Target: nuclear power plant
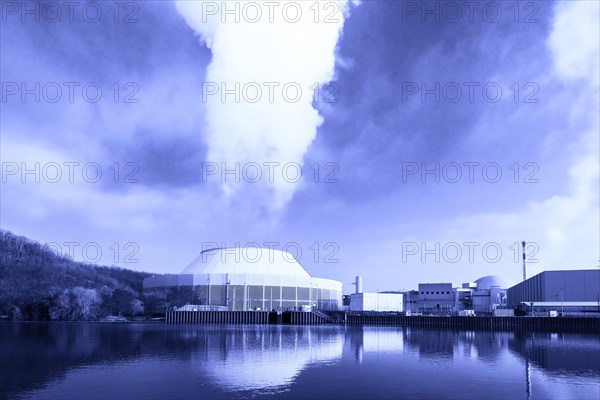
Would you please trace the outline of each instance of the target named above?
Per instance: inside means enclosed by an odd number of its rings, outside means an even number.
[[[146,294],[163,298],[171,311],[200,312],[283,312],[312,313],[311,317],[292,315],[291,321],[327,322],[346,320],[348,316],[375,313],[393,313],[404,316],[493,316],[538,315],[556,316],[559,311],[561,316],[570,315],[588,316],[592,313],[600,314],[600,270],[545,271],[527,279],[525,243],[523,240],[523,281],[515,285],[499,276],[487,276],[455,286],[451,282],[419,283],[417,290],[364,292],[362,275],[357,275],[351,284],[354,292],[343,296],[343,283],[335,280],[312,277],[290,253],[270,248],[238,247],[234,248],[216,248],[203,251],[192,263],[179,274],[156,275],[145,279],[143,285]],[[250,317],[244,314],[241,320],[254,321],[255,314]],[[269,317],[265,315],[257,320],[267,321]]]

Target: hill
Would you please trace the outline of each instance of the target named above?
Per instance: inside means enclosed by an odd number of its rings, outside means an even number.
[[[151,274],[112,266],[102,266],[74,261],[65,255],[57,254],[49,246],[4,230],[0,230],[0,315],[11,320],[93,320],[110,315],[118,315],[127,316],[142,315],[148,316],[164,312],[164,304],[158,304],[157,299],[146,298],[142,292],[142,280]]]

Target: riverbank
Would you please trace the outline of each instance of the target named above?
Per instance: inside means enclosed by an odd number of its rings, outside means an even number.
[[[464,317],[458,316],[408,316],[386,313],[371,313],[367,314],[336,312],[324,312],[320,311],[304,312],[293,311],[281,312],[255,311],[167,311],[165,318],[167,324],[203,324],[214,323],[221,324],[264,324],[309,325],[335,324],[340,325],[373,325],[439,328],[471,329],[494,330],[534,330],[560,332],[581,332],[600,333],[600,317],[507,317],[479,316]]]

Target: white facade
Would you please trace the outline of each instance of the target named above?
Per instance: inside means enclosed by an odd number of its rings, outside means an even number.
[[[404,295],[400,293],[356,293],[351,295],[350,311],[356,311],[399,312],[404,312]]]
[[[256,248],[234,248],[230,249],[213,249],[202,252],[181,274],[160,275],[144,279],[144,290],[159,294],[182,288],[192,288],[189,303],[208,306],[223,306],[230,310],[252,310],[299,309],[307,306],[322,309],[338,309],[341,305],[342,283],[337,281],[311,277],[291,254],[274,249]]]

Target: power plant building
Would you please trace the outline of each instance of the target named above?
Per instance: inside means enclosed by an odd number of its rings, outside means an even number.
[[[428,314],[437,314],[446,315],[451,314],[465,310],[473,310],[477,315],[482,314],[492,314],[497,307],[506,306],[506,294],[507,288],[511,284],[507,281],[497,276],[485,276],[473,282],[463,283],[461,287],[452,288],[452,283],[423,283],[419,284],[417,292],[406,292],[411,298],[406,297],[407,304],[406,309],[427,315]]]
[[[356,292],[349,295],[349,302],[345,309],[346,310],[358,312],[402,312],[405,310],[404,305],[404,296],[402,293],[394,292],[380,292],[376,293],[370,292],[363,292],[362,286],[362,276],[356,276],[354,284]]]
[[[145,293],[161,296],[171,290],[186,289],[189,293],[188,308],[196,310],[206,310],[213,309],[235,311],[264,310],[296,310],[307,309],[338,310],[342,305],[342,283],[334,280],[311,277],[291,254],[279,250],[263,248],[222,248],[203,251],[181,274],[173,274],[154,276],[144,279],[143,285]]]
[[[518,284],[511,287],[507,290],[507,306],[516,309],[525,306],[547,307],[556,310],[562,307],[570,311],[600,311],[600,269],[593,270],[568,270],[544,271]]]
[[[418,293],[417,306],[418,312],[425,314],[432,313],[448,313],[455,310],[455,295],[452,287],[452,283],[420,283],[418,286]]]
[[[492,314],[496,308],[502,306],[506,306],[507,296],[507,288],[511,285],[505,280],[496,276],[485,276],[475,281],[475,287],[472,291],[471,297],[472,301],[472,307],[475,312],[479,314]]]
[[[364,311],[387,312],[404,312],[404,295],[401,293],[362,293],[357,293],[351,294],[350,311]]]

